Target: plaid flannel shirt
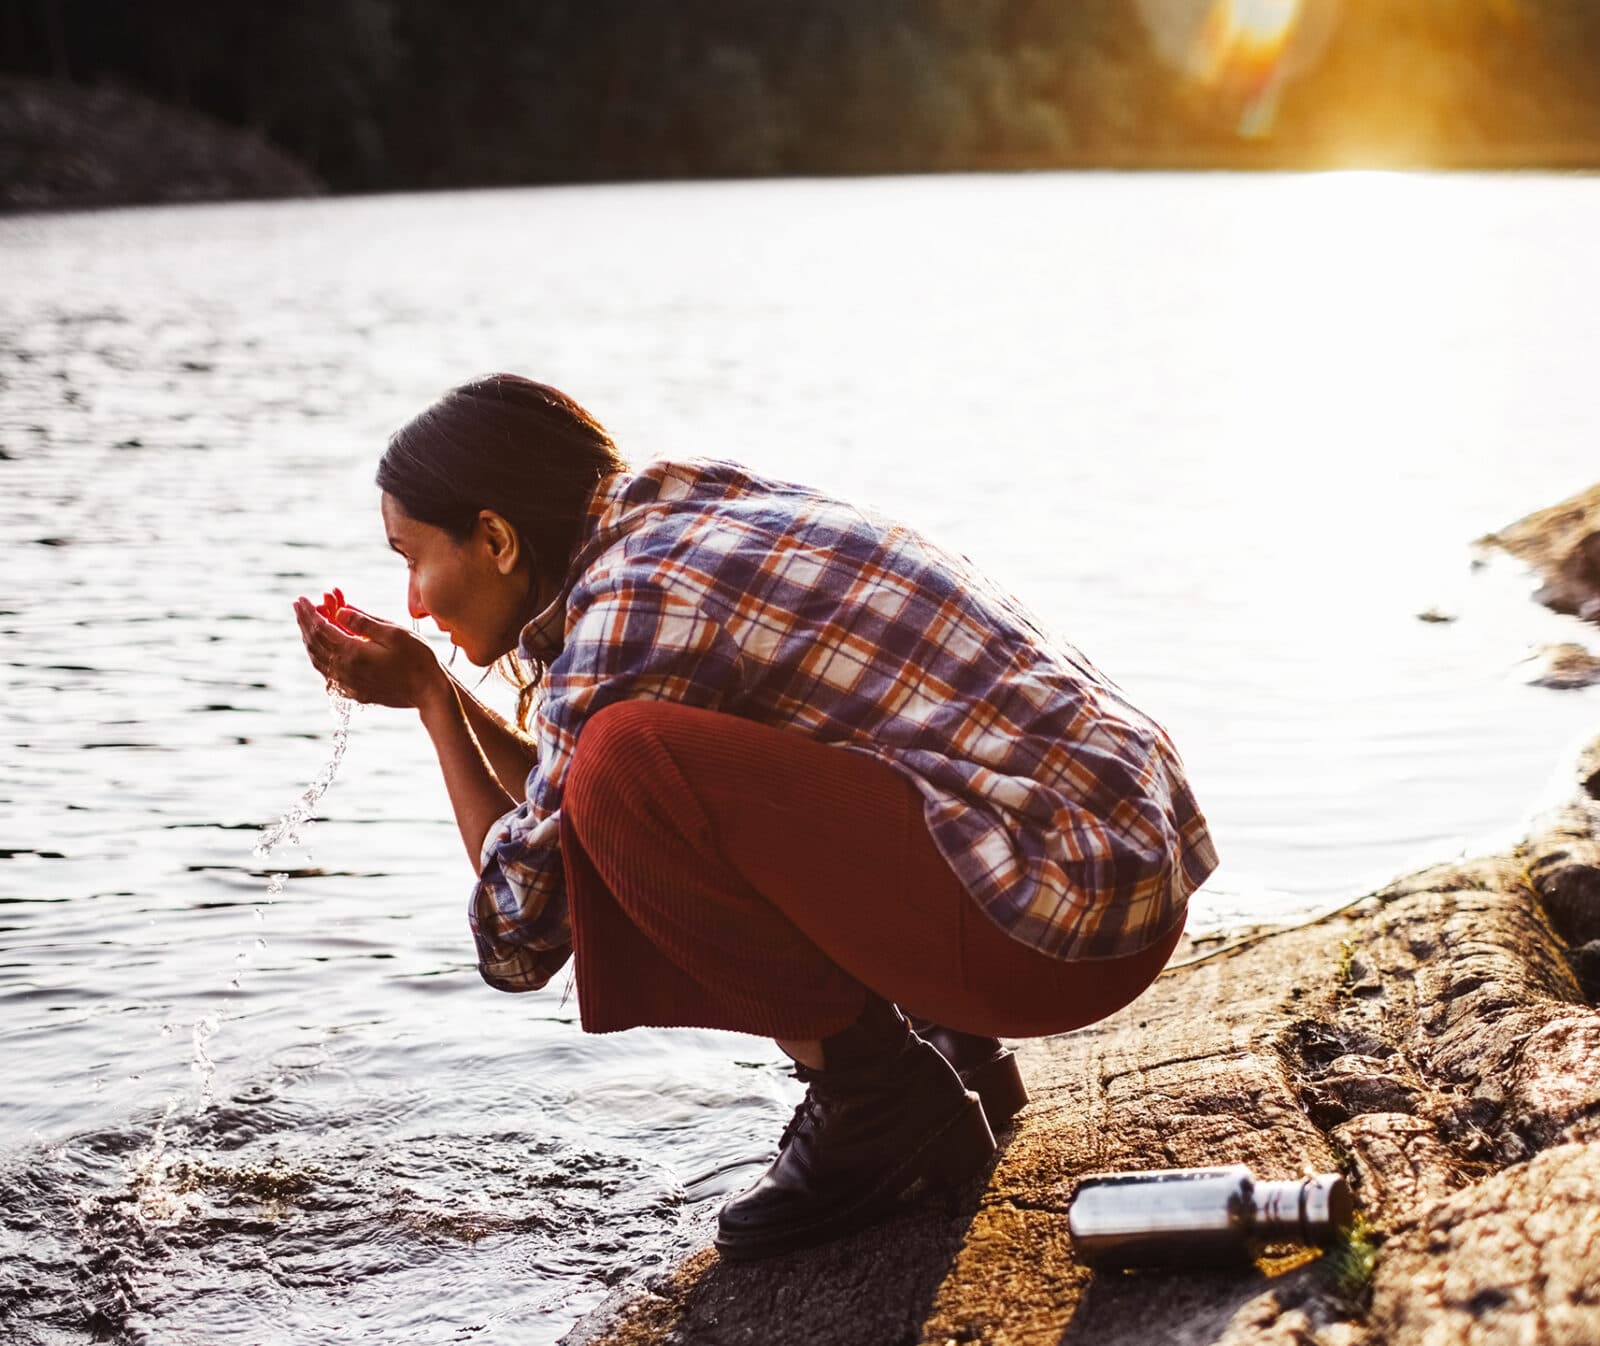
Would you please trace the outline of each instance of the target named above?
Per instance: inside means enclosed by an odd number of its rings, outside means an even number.
[[[1092,959],[1137,953],[1182,921],[1188,897],[1217,865],[1214,848],[1169,737],[1074,648],[1045,634],[1020,605],[970,566],[906,527],[798,485],[761,478],[732,463],[673,460],[607,478],[593,495],[562,593],[522,634],[521,652],[548,664],[536,726],[538,757],[521,803],[489,830],[470,912],[483,977],[500,990],[540,988],[570,955],[570,930],[558,841],[563,785],[586,720],[609,703],[639,697],[671,700],[737,715],[875,756],[908,777],[922,795],[931,836],[972,898],[1009,935],[1056,958]]]

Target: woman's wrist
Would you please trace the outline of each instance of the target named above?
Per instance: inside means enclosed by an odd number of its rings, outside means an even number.
[[[426,726],[436,723],[441,716],[460,716],[462,712],[454,681],[446,669],[441,665],[435,664],[417,695],[415,705],[420,717]]]

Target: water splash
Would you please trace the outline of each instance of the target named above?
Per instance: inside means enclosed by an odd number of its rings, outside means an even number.
[[[191,1061],[191,1073],[198,1079],[193,1114],[198,1117],[204,1113],[212,1100],[216,1069],[215,1063],[207,1051],[207,1044],[220,1028],[220,1016],[213,1013],[201,1017],[193,1026],[192,1035],[193,1054]]]
[[[181,1102],[181,1095],[174,1095],[169,1101],[149,1144],[127,1158],[123,1165],[133,1212],[139,1223],[146,1230],[178,1224],[197,1213],[200,1204],[196,1194],[181,1179],[181,1155],[171,1153],[169,1127]]]
[[[145,1231],[177,1224],[195,1215],[201,1204],[183,1175],[183,1155],[173,1150],[172,1125],[186,1095],[181,1090],[170,1097],[148,1144],[124,1161],[124,1172],[137,1222]],[[318,773],[292,809],[266,830],[253,849],[256,858],[265,858],[283,844],[300,845],[316,807],[334,779],[347,747],[354,702],[329,685],[330,708],[336,723],[331,758]],[[198,1018],[191,1027],[192,1117],[203,1117],[214,1099],[217,1066],[208,1046],[221,1027],[222,1015],[215,1010]],[[238,951],[230,988],[237,991],[245,965],[266,943],[259,928],[265,918],[259,905],[253,912],[258,929],[249,948]],[[283,891],[288,872],[273,872],[268,876],[267,899],[269,903]],[[97,1197],[80,1214],[87,1217],[100,1210]],[[169,1037],[175,1026],[166,1024],[161,1031]]]

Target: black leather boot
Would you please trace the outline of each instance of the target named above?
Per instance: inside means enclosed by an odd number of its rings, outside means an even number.
[[[1002,1130],[1029,1099],[1014,1054],[996,1038],[965,1033],[913,1016],[909,1021],[917,1035],[932,1044],[955,1069],[964,1086],[979,1095],[989,1124],[994,1132]]]
[[[948,1062],[929,1044],[906,1032],[902,1045],[888,1058],[818,1071],[798,1064],[795,1073],[809,1088],[781,1138],[779,1155],[758,1183],[722,1207],[715,1246],[729,1260],[753,1260],[825,1242],[878,1221],[919,1181],[932,1186],[955,1186],[975,1175],[994,1152],[995,1144],[978,1098],[964,1088]]]

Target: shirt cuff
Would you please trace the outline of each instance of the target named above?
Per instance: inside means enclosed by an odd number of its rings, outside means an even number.
[[[520,809],[520,805],[502,816],[487,832],[480,852],[479,863],[480,877],[497,850],[511,835]],[[561,810],[557,809],[536,824],[521,840],[521,846],[529,850],[538,850],[554,845],[559,837]]]

